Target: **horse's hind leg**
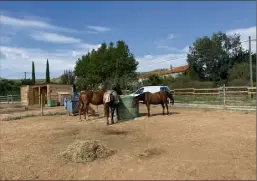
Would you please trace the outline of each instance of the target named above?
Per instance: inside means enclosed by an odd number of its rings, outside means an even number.
[[[114,124],[114,118],[113,120],[114,116],[115,107],[111,107],[111,124]]]
[[[163,116],[164,114],[165,107],[164,104],[161,104],[161,105],[163,109]]]
[[[109,119],[108,121],[109,115],[109,105],[106,103],[104,106],[104,108],[105,112],[104,110],[106,118],[106,123],[108,127],[109,124]]]
[[[84,107],[82,103],[79,105],[79,117],[80,121],[82,121],[81,118],[81,109],[82,111]]]

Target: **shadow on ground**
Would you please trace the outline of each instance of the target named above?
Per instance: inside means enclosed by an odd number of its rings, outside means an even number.
[[[151,114],[150,117],[155,116],[163,116],[163,113],[153,113],[155,114]],[[148,113],[140,113],[140,116],[138,117],[148,116]],[[177,114],[181,114],[178,112],[170,112],[170,115]],[[166,112],[164,115],[165,116],[167,116]]]

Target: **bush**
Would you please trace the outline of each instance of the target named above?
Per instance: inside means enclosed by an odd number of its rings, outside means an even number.
[[[240,79],[235,79],[229,82],[228,85],[231,86],[249,86],[249,80],[247,80],[242,78]]]

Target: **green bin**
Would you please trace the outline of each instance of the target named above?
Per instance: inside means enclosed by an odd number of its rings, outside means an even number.
[[[57,105],[57,101],[55,100],[48,100],[48,107],[56,107]]]
[[[119,114],[120,120],[128,120],[133,119],[139,117],[139,104],[133,105],[133,98],[135,97],[131,96],[122,96],[120,97],[119,110]]]

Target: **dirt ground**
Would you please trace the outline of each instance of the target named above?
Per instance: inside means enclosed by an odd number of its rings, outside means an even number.
[[[28,109],[25,109],[25,106],[22,105],[18,103],[11,104],[4,103],[0,103],[0,121],[3,120],[8,117],[16,117],[30,115],[40,115],[41,111],[41,109],[39,105],[29,106]],[[63,106],[53,107],[46,107],[48,106],[44,107],[43,112],[46,114],[50,112],[64,112],[64,113],[66,112]]]
[[[21,103],[12,103],[14,104],[10,103],[9,104],[5,103],[0,103],[0,115],[3,114],[7,114],[20,113],[34,111],[40,111],[40,105],[37,105],[29,106],[28,110],[25,110],[25,106],[20,104]],[[45,110],[53,109],[53,108],[57,109],[55,108],[61,108],[59,107],[44,107]]]
[[[162,112],[161,108],[152,108],[153,117],[148,118],[143,116],[135,120],[120,122],[122,123],[106,126],[105,119],[94,119],[87,122],[78,122],[78,116],[55,116],[35,117],[12,121],[4,121],[0,122],[1,134],[1,151],[0,178],[5,179],[118,179],[170,179],[174,180],[179,179],[206,179],[219,180],[230,179],[234,180],[239,179],[251,180],[256,179],[256,113],[238,112],[233,112],[217,110],[184,109],[172,108],[172,115],[168,116],[156,115]],[[66,163],[59,154],[77,139],[89,140],[99,140],[109,148],[117,150],[116,154],[106,159],[99,160],[89,163]],[[146,113],[146,109],[142,105],[140,112]]]

